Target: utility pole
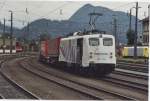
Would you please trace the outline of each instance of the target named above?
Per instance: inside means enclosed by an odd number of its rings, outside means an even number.
[[[12,11],[8,11],[11,12],[11,23],[10,36],[10,54],[12,54],[12,52],[13,46],[12,48],[13,44],[13,12]]]
[[[135,25],[135,29],[134,42],[134,57],[136,60],[137,56],[137,32],[138,34],[137,27],[138,23],[137,25],[138,21],[138,10],[139,6],[138,8],[138,2],[136,2],[136,18]]]
[[[129,31],[131,31],[131,27],[132,21],[131,23],[132,19],[132,7],[130,10],[130,18],[129,27]]]
[[[28,45],[29,39],[28,41],[29,37],[29,23],[28,21],[26,28],[25,28],[24,41],[24,52],[29,51],[29,47],[27,46],[26,48],[27,43]]]
[[[27,34],[26,40],[27,44],[29,40],[27,38],[29,38],[29,18],[28,20],[26,32]],[[28,18],[29,15],[28,8],[26,8],[26,12]],[[29,48],[28,45],[26,51],[29,51]],[[25,40],[24,43],[25,45]],[[25,52],[25,51],[24,50],[24,52]]]
[[[5,47],[4,49],[5,43],[5,19],[4,17],[4,21],[3,34],[3,54],[4,52],[4,51]]]
[[[117,20],[118,19],[114,18],[114,25],[113,23],[114,27],[114,31],[115,41],[116,49],[118,45],[118,41],[117,30]]]

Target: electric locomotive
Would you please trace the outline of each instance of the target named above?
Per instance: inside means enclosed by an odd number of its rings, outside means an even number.
[[[98,72],[98,73],[103,75],[111,73],[114,69],[116,65],[115,45],[115,40],[113,35],[102,34],[100,33],[89,32],[85,34],[80,32],[76,32],[71,36],[70,36],[63,38],[59,38],[42,41],[41,43],[40,60],[43,61],[51,63],[65,65],[65,67],[71,69],[72,71],[76,71],[81,72],[79,71],[93,72]]]

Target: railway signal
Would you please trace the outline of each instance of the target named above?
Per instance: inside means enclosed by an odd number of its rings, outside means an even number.
[[[137,29],[138,25],[137,27],[138,23],[138,9],[141,7],[138,7],[138,2],[136,2],[136,7],[134,7],[136,10],[136,18],[135,25],[135,29],[134,42],[134,57],[136,60],[137,56],[137,33],[138,33]]]

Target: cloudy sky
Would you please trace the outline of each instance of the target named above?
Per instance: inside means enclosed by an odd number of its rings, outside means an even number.
[[[75,1],[77,2],[73,1],[41,1],[33,0],[35,1],[27,0],[1,0],[0,3],[0,20],[3,24],[3,19],[6,18],[6,25],[10,25],[10,20],[9,22],[10,16],[10,14],[9,10],[11,10],[13,11],[14,25],[16,27],[21,28],[26,25],[26,22],[30,22],[36,20],[36,19],[45,18],[53,20],[63,20],[67,19],[81,7],[86,4],[88,3],[93,5],[96,6],[101,6],[106,7],[115,11],[121,11],[125,12],[129,11],[130,8],[135,7],[135,1],[132,0],[132,2],[126,1],[125,2],[113,1]],[[144,2],[139,1],[139,6],[141,7],[139,10],[139,19],[143,19],[144,17],[148,16],[148,6],[150,3],[149,4],[148,0],[145,0]],[[135,14],[135,9],[132,10],[133,14],[134,16]]]

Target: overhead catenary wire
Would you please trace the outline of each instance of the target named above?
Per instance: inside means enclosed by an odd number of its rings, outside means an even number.
[[[48,12],[47,14],[44,15],[39,17],[39,18],[48,18],[48,16],[56,11],[62,9],[62,7],[64,7],[68,2],[61,5],[58,7]],[[131,3],[124,4],[114,8],[113,8],[113,11],[114,9],[118,9],[120,7],[121,8],[128,5],[128,4],[133,4],[133,2]],[[35,13],[31,13],[34,14],[32,15],[33,16],[33,15],[36,15],[39,16],[38,14]],[[31,16],[31,15],[30,16]]]
[[[48,18],[45,16],[50,16],[48,15],[60,9],[69,3],[71,2],[65,2],[65,3],[54,9],[50,11],[46,14],[42,16],[38,17],[41,18]]]
[[[123,8],[130,5],[135,3],[136,2],[131,2],[129,3],[123,4],[113,8],[110,9],[115,10],[122,8]]]
[[[66,5],[70,2],[65,2],[65,3],[61,5],[58,7],[57,7],[54,9],[50,11],[46,14],[42,16],[38,17],[40,18],[44,18],[42,17],[48,18],[49,15],[56,11],[65,7],[65,5]],[[18,14],[18,12],[23,13],[25,12],[23,11],[16,11]],[[27,6],[29,5],[27,4],[28,2],[26,4],[26,8],[29,8]],[[34,15],[35,15],[39,16],[39,15],[34,13]],[[121,7],[123,6],[122,4]],[[33,16],[33,15],[29,15],[32,16]],[[72,3],[72,2],[71,1],[71,3]],[[129,3],[128,2],[128,4],[129,4]],[[126,3],[126,5],[127,5],[127,4]],[[118,8],[118,7],[117,6],[117,8]],[[115,8],[114,7],[114,9],[115,9]]]
[[[38,18],[48,18],[50,14],[54,13],[56,11],[59,10],[65,7],[65,5],[67,5],[68,4],[68,2],[61,5],[60,6],[55,8],[55,9],[49,11],[48,13]],[[112,9],[119,9],[119,8],[122,8],[128,5],[127,4],[132,4],[133,2],[131,3],[124,4],[116,7]],[[26,19],[26,20],[20,20],[18,19],[19,20],[15,19],[14,21],[17,21],[23,23],[24,21],[25,23],[29,21],[29,19]],[[33,14],[30,12],[29,16],[36,16],[36,13]],[[16,11],[16,13],[25,13],[25,11]],[[40,16],[37,14],[37,16]],[[28,20],[28,21],[27,20]],[[81,23],[81,22],[80,23]],[[105,22],[104,23],[105,23]]]
[[[26,17],[25,20],[23,20],[23,22],[28,22],[30,19],[29,18],[30,18],[30,16],[35,16],[36,17],[37,15],[38,19],[41,19],[41,18],[48,18],[49,14],[51,14],[60,9],[69,3],[71,3],[69,1],[59,6],[60,6],[48,12],[47,14],[40,16],[39,14],[36,13],[35,12],[33,13],[33,12],[30,12],[30,14],[29,13],[27,14],[27,12],[26,11],[28,9],[28,6],[26,2],[26,10],[13,10],[13,12],[15,12],[15,13],[23,13],[23,14],[26,14]],[[21,20],[18,20],[19,22],[22,22]],[[5,10],[5,11],[8,11],[8,10]],[[27,16],[29,16],[27,17]],[[39,16],[40,16],[40,17]],[[17,20],[16,20],[17,21]]]
[[[58,7],[57,8],[50,11],[49,14],[47,13],[48,14],[41,17],[48,18],[50,14],[51,14],[58,10],[63,9],[61,8],[65,6],[60,7],[62,6]],[[24,20],[16,19],[13,21],[22,22],[20,23],[27,22],[28,24],[29,19]],[[30,11],[30,16],[37,16],[35,15],[39,16],[39,15],[35,13],[33,14],[32,15]],[[17,13],[25,13],[25,11],[14,11]],[[104,23],[98,23],[100,24],[107,25],[105,23],[107,22],[102,22]],[[81,22],[73,21],[73,23],[81,23]],[[120,8],[124,7],[128,4],[124,5],[125,6],[121,5]],[[70,20],[68,23],[71,22]],[[119,8],[117,7],[116,7],[117,9]],[[87,21],[86,23],[88,23]],[[83,23],[84,22],[82,22],[82,23]],[[85,25],[85,22],[84,23]],[[111,23],[111,22],[110,21],[110,23]]]

